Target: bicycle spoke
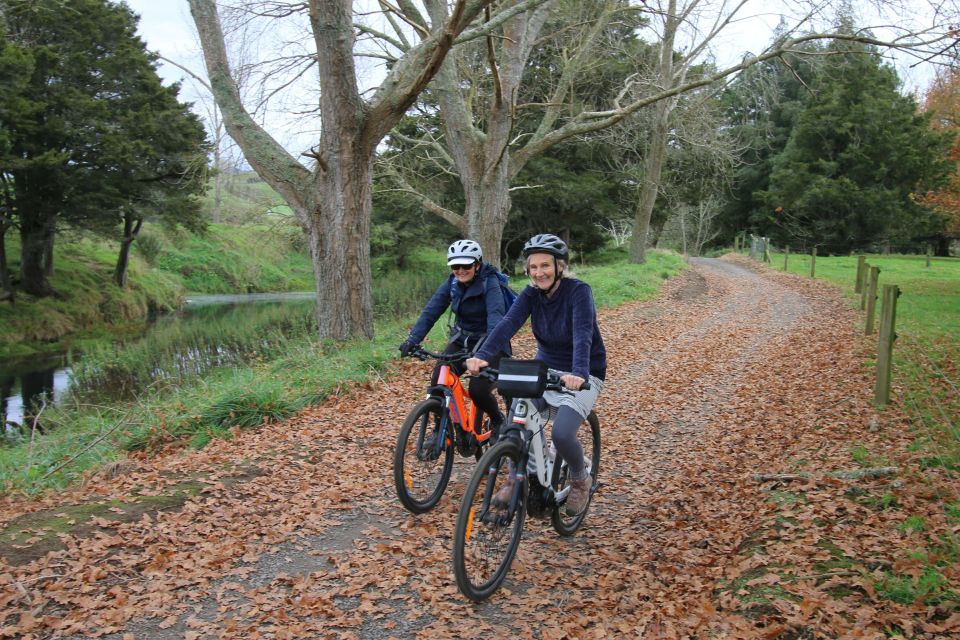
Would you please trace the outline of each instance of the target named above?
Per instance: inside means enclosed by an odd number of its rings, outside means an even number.
[[[496,505],[491,498],[511,479],[511,460],[515,466],[518,450],[512,445],[497,445],[482,458],[465,493],[455,534],[454,565],[459,587],[470,599],[483,600],[497,589],[505,577],[520,541],[525,513],[525,488],[522,480],[518,486],[519,492],[515,510]]]
[[[406,508],[415,513],[423,513],[437,504],[449,480],[453,463],[452,449],[445,436],[437,442],[444,413],[439,400],[429,399],[416,406],[408,416],[399,434],[394,461],[394,478],[398,497]]]

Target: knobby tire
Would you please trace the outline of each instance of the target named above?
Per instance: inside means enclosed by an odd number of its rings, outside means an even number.
[[[422,446],[424,439],[439,428],[445,412],[441,399],[429,398],[417,404],[407,416],[399,433],[394,456],[394,480],[397,496],[404,507],[415,514],[425,513],[436,506],[445,491],[451,475],[454,461],[452,427],[448,417],[445,437],[450,444],[446,444],[435,460],[423,459]],[[422,453],[418,459],[418,449]]]
[[[454,536],[453,560],[455,577],[460,591],[471,600],[478,602],[485,600],[501,586],[519,547],[526,514],[527,481],[518,482],[519,490],[515,492],[517,503],[512,515],[508,517],[506,508],[491,507],[485,513],[483,507],[501,487],[513,469],[526,468],[520,464],[521,450],[519,444],[505,439],[490,447],[479,461],[467,486],[458,515]],[[491,484],[491,468],[493,479]]]

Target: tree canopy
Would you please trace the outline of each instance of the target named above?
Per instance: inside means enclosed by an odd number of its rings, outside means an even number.
[[[949,177],[945,184],[922,195],[921,202],[934,208],[944,219],[943,233],[934,239],[938,255],[947,255],[949,239],[960,238],[960,72],[956,69],[948,69],[939,74],[925,95],[924,110],[929,114],[931,128],[950,137],[952,142],[946,157],[951,169]]]
[[[3,178],[5,209],[19,229],[22,243],[20,285],[25,292],[41,296],[53,293],[48,278],[53,268],[53,243],[58,226],[67,225],[105,233],[113,229],[125,217],[162,213],[197,226],[199,206],[193,195],[204,189],[206,147],[204,130],[198,118],[177,98],[178,86],[164,87],[156,71],[155,60],[136,35],[136,16],[124,5],[101,0],[0,0],[0,73],[14,81],[4,84],[3,106],[0,110],[0,174]]]
[[[790,214],[791,226],[774,217],[765,228],[766,234],[788,243],[795,227],[801,229],[826,252],[845,252],[928,232],[929,211],[915,203],[911,195],[944,172],[939,158],[944,138],[931,131],[912,97],[900,94],[895,70],[884,64],[874,48],[858,44],[833,42],[825,47],[825,54],[833,56],[832,64],[824,65],[813,82],[811,94],[793,129],[783,153],[774,159],[769,188],[762,196],[769,210],[783,209],[776,215]]]

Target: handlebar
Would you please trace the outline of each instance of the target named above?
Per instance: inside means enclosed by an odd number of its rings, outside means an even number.
[[[409,357],[414,357],[424,361],[431,359],[440,361],[448,364],[460,362],[464,361],[474,354],[468,350],[463,350],[458,352],[448,353],[439,353],[430,351],[422,347],[419,347],[409,353]]]
[[[447,364],[462,363],[467,359],[474,356],[474,352],[467,349],[451,353],[439,353],[430,351],[419,345],[417,348],[409,353],[409,357],[414,357],[424,361],[430,359],[436,360]],[[571,393],[564,385],[559,374],[548,370],[545,390],[557,391],[563,393]],[[484,378],[493,382],[497,382],[499,371],[491,367],[485,367],[476,374],[472,374],[472,377]],[[579,390],[590,390],[589,380],[585,380]]]

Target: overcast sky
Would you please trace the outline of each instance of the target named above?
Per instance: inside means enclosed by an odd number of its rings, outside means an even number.
[[[202,74],[203,67],[191,17],[186,0],[125,0],[132,10],[140,16],[139,31],[148,48]],[[757,15],[726,33],[722,41],[716,43],[722,47],[720,65],[736,63],[745,52],[759,53],[770,41],[772,32],[779,20],[779,15],[771,12],[764,15]],[[932,79],[932,67],[928,65],[912,70],[908,69],[906,63],[896,64],[906,91],[922,92]],[[183,80],[181,99],[198,102],[198,89],[186,73],[172,65],[163,63],[160,68],[161,75],[168,83]],[[297,131],[271,131],[282,143],[298,152],[306,148],[311,143],[304,141],[296,142]],[[912,6],[911,14],[921,11],[926,5],[926,0],[904,0],[907,6]]]

